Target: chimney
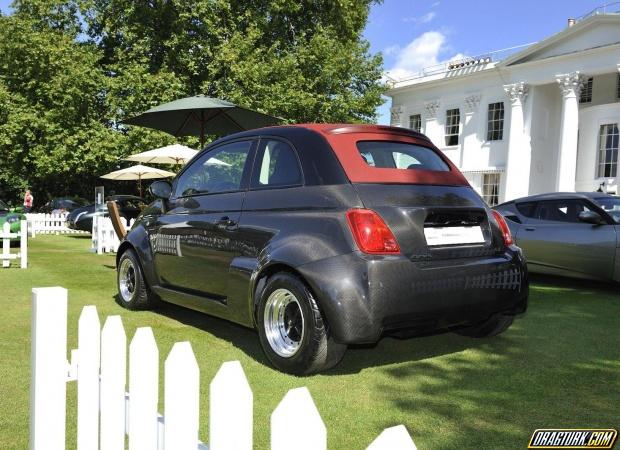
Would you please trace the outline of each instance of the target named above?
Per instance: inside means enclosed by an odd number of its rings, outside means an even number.
[[[576,22],[574,18],[568,18],[568,27],[572,27],[575,23]]]

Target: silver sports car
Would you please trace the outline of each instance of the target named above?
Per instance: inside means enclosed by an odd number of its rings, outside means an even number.
[[[528,268],[531,272],[610,281],[620,281],[620,198],[598,192],[585,193],[554,193],[531,196],[507,202],[493,207],[505,216],[517,245],[521,247],[527,259]]]

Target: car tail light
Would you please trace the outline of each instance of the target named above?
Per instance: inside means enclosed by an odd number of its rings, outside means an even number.
[[[512,238],[510,230],[503,216],[498,211],[492,210],[493,215],[502,233],[504,244],[508,246],[512,245],[514,242]]]
[[[354,238],[360,250],[365,253],[374,254],[395,254],[400,253],[400,249],[395,237],[389,228],[378,214],[374,211],[366,209],[351,209],[346,214],[347,220]]]

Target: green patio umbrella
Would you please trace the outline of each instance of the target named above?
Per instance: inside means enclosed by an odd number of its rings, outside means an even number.
[[[204,145],[205,134],[211,134],[221,136],[245,130],[278,124],[281,119],[241,107],[227,101],[200,95],[177,100],[157,106],[137,116],[128,119],[123,122],[125,124],[142,126],[164,131],[175,136],[200,136],[201,149]]]

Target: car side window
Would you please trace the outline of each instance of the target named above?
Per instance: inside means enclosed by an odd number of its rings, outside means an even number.
[[[279,140],[263,139],[257,157],[252,177],[251,188],[259,188],[301,185],[303,180],[302,173],[296,152],[290,144]]]
[[[536,207],[537,203],[535,202],[520,202],[522,203],[517,203],[515,204],[516,208],[520,213],[526,217],[530,218],[534,218],[535,216]]]
[[[203,154],[188,167],[180,176],[176,183],[175,193],[176,197],[237,191],[241,189],[241,182],[246,162],[253,141],[239,141],[222,145]]]
[[[584,223],[579,220],[579,214],[584,211],[592,211],[583,201],[574,199],[568,199],[564,200],[543,201],[539,202],[538,207],[535,214],[535,218],[539,220],[572,223]]]

